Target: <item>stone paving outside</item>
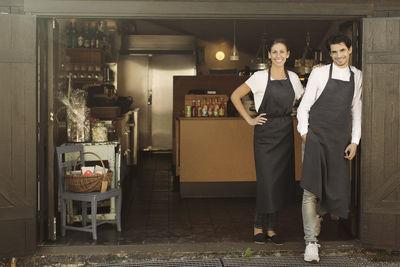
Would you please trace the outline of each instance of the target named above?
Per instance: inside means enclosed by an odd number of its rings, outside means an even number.
[[[160,244],[138,245],[106,246],[40,246],[34,255],[26,257],[17,257],[17,266],[66,266],[152,266],[177,266],[187,267],[196,266],[200,267],[217,266],[229,267],[234,266],[339,266],[400,266],[400,252],[361,249],[357,241],[350,242],[328,242],[322,243],[321,259],[320,264],[307,264],[302,261],[303,244],[296,243],[288,243],[279,247],[272,244],[258,245],[250,243],[207,243],[185,244]],[[0,262],[1,267],[10,266],[10,258],[2,258]],[[207,260],[217,261],[221,265],[206,265]],[[264,265],[266,261],[271,264]]]

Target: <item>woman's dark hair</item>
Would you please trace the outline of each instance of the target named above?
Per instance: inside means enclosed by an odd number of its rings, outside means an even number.
[[[280,43],[285,45],[288,52],[290,50],[287,43],[286,39],[282,38],[275,38],[271,40],[268,45],[267,48],[268,51],[271,52],[271,49],[273,45]]]
[[[331,52],[330,47],[332,44],[336,44],[345,43],[347,48],[349,49],[351,47],[352,43],[349,37],[348,37],[342,33],[337,33],[333,35],[332,35],[328,38],[326,42],[326,46],[329,52],[330,50]]]

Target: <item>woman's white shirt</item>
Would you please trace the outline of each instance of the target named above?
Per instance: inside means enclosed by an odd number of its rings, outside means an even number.
[[[262,70],[256,72],[245,82],[250,88],[254,96],[254,102],[256,110],[258,111],[264,96],[268,81],[268,70]],[[304,92],[304,89],[299,79],[297,74],[291,71],[288,71],[289,78],[293,88],[295,95],[295,100],[300,98]]]
[[[325,66],[314,68],[309,77],[306,88],[305,93],[297,110],[298,125],[297,128],[301,136],[308,132],[308,122],[310,109],[322,93],[329,79],[329,74],[330,64]],[[358,144],[361,136],[361,119],[362,105],[361,101],[362,91],[362,72],[353,66],[350,66],[351,70],[354,74],[354,83],[355,81],[354,93],[352,103],[352,143]],[[332,73],[332,78],[337,80],[350,81],[350,72],[349,68],[340,68],[333,64]]]

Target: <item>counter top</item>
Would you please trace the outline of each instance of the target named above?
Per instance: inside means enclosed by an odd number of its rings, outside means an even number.
[[[243,120],[243,118],[239,116],[240,117],[178,117],[175,119],[182,120]],[[295,119],[297,119],[296,116],[296,114],[291,114],[291,117]]]
[[[243,120],[242,117],[177,117],[178,120]]]

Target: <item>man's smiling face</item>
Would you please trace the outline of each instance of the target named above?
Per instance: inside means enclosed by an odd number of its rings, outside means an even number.
[[[330,47],[330,55],[335,65],[341,68],[344,68],[348,66],[350,56],[352,52],[352,47],[348,48],[344,42],[342,42],[338,44],[331,44]]]

